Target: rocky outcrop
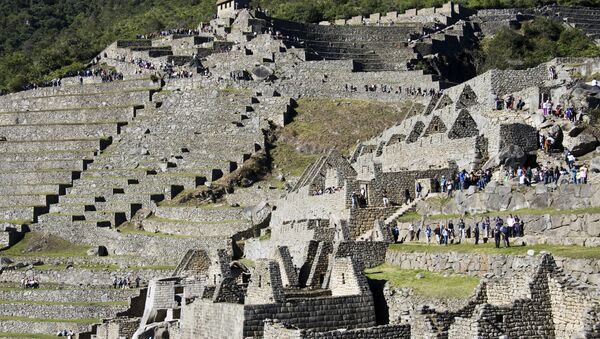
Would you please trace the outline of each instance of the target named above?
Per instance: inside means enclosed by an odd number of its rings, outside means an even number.
[[[566,136],[563,141],[563,145],[566,149],[570,150],[573,155],[577,156],[581,156],[586,154],[595,150],[599,143],[596,137],[591,134],[584,131],[578,135],[574,137]]]

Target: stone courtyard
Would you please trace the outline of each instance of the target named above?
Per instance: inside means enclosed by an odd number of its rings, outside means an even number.
[[[98,76],[65,78],[60,86],[34,89],[0,96],[0,285],[0,337],[37,337],[67,330],[82,338],[600,338],[600,179],[600,144],[590,116],[600,108],[600,90],[581,79],[600,73],[599,58],[561,58],[524,70],[490,70],[476,77],[472,70],[459,71],[458,53],[502,27],[543,15],[579,28],[596,40],[600,35],[600,11],[581,7],[546,7],[524,12],[514,9],[474,11],[455,4],[310,24],[279,20],[241,0],[218,0],[216,17],[190,34],[172,34],[153,39],[119,40],[108,46],[90,63],[120,71],[124,79],[105,83]],[[274,136],[295,120],[298,101],[303,98],[347,99],[384,103],[406,108],[405,117],[371,138],[358,141],[349,154],[334,148],[319,156],[299,177],[281,178],[282,188],[247,174],[272,150]],[[400,271],[418,270],[417,280],[428,274],[476,281],[466,295],[452,299],[428,297],[371,274],[391,268]],[[504,218],[517,213],[525,223],[524,234],[511,235],[511,251],[478,244],[471,232],[487,217]],[[550,169],[564,165],[565,150],[578,157],[570,168],[590,174],[579,186],[568,172],[549,181],[516,172],[529,167]],[[431,242],[425,228],[451,224],[451,219],[469,224],[468,236],[452,234],[452,245]],[[578,111],[577,123],[542,113],[542,104],[547,98]],[[463,170],[474,178],[489,173],[484,187],[475,182],[445,186]],[[419,67],[429,61],[440,71],[436,75]],[[509,97],[522,103],[519,109],[507,107]],[[539,138],[555,141],[545,152]],[[30,248],[36,238],[42,248]],[[24,288],[33,281],[37,288]],[[54,243],[57,249],[43,250]]]

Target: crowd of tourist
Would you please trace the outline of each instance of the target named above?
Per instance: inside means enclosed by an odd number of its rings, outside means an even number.
[[[69,339],[70,339],[74,338],[75,334],[76,333],[72,330],[68,330],[64,329],[62,331],[58,331],[56,335],[60,337],[66,337]]]
[[[21,283],[20,284],[21,288],[28,288],[35,289],[39,288],[40,285],[38,279],[33,276],[26,276],[21,279]]]
[[[342,188],[340,187],[328,187],[324,189],[320,189],[315,192],[314,195],[333,194],[342,190]]]
[[[124,277],[120,277],[114,276],[112,281],[112,285],[114,289],[119,289],[134,288],[139,288],[140,286],[141,279],[138,275],[133,281],[129,276]]]
[[[432,97],[436,96],[441,97],[443,90],[429,89],[423,89],[419,87],[408,87],[404,88],[401,86],[397,87],[385,84],[367,84],[358,86],[351,84],[344,84],[344,90],[351,93],[359,91],[359,87],[365,91],[363,92],[374,92],[391,93],[400,95],[404,94],[410,96],[428,96]]]
[[[456,225],[450,220],[446,223],[437,223],[433,225],[428,224],[423,231],[425,238],[427,244],[432,244],[447,245],[455,243],[459,244],[466,239],[473,239],[476,246],[480,243],[487,243],[490,239],[494,239],[496,248],[505,247],[510,247],[510,239],[516,237],[520,237],[524,236],[525,225],[523,220],[516,215],[511,214],[504,220],[499,216],[494,218],[493,221],[488,217],[482,218],[480,221],[468,226],[462,217]],[[406,236],[400,240],[400,230],[396,224],[391,229],[394,242],[419,241],[422,230],[411,223],[408,227]]]
[[[152,32],[152,33],[136,35],[136,39],[151,39],[173,35],[186,35],[190,36],[197,35],[201,32],[197,29],[183,28],[172,28],[174,29],[169,29],[157,32]]]

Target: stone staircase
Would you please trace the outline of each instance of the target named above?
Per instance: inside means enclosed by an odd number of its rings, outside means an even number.
[[[390,226],[393,223],[400,217],[406,213],[410,211],[414,211],[418,202],[419,202],[425,199],[423,198],[417,198],[406,204],[402,205],[399,209],[387,218],[386,218],[384,222],[386,226]]]

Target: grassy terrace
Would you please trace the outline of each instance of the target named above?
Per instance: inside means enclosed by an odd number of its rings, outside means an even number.
[[[418,243],[398,244],[393,244],[389,246],[389,250],[401,252],[416,253],[422,252],[427,253],[446,253],[450,252],[465,253],[498,254],[519,255],[525,255],[529,249],[533,249],[538,253],[541,251],[546,251],[558,257],[563,257],[577,259],[600,259],[600,248],[578,246],[542,245],[514,246],[507,248],[496,248],[492,239],[491,243],[475,245],[473,244],[454,244],[446,246],[435,244],[430,245]]]
[[[373,268],[365,270],[367,277],[376,280],[385,280],[390,282],[395,288],[410,288],[417,294],[428,297],[437,298],[467,298],[471,296],[474,290],[479,283],[479,278],[455,274],[445,275],[422,270],[412,270],[402,269],[386,264],[384,264]],[[425,276],[421,279],[416,279],[419,273]]]
[[[18,317],[12,316],[0,316],[0,321],[12,321],[35,322],[39,322],[62,323],[68,323],[87,324],[91,325],[92,324],[101,323],[101,319],[86,318],[78,319],[63,319],[41,318]]]
[[[87,251],[90,247],[71,243],[59,237],[50,235],[45,235],[34,232],[30,232],[25,234],[24,238],[19,242],[8,249],[0,252],[0,255],[5,256],[22,256],[38,257],[42,256],[47,257],[66,257],[87,256]]]
[[[0,332],[0,338],[21,338],[42,339],[55,339],[58,337],[55,335],[44,334],[30,333],[18,333]]]
[[[332,148],[336,148],[347,155],[356,144],[356,140],[367,140],[377,135],[383,131],[385,126],[390,126],[402,120],[409,109],[411,103],[392,104],[361,100],[320,98],[302,98],[297,101],[296,114],[292,122],[284,127],[281,131],[278,139],[270,153],[277,168],[287,175],[300,176],[306,167],[319,157],[317,155]]]
[[[130,302],[124,301],[120,301],[98,302],[69,302],[47,301],[25,300],[0,300],[0,306],[3,304],[21,304],[38,305],[61,306],[128,306]]]

